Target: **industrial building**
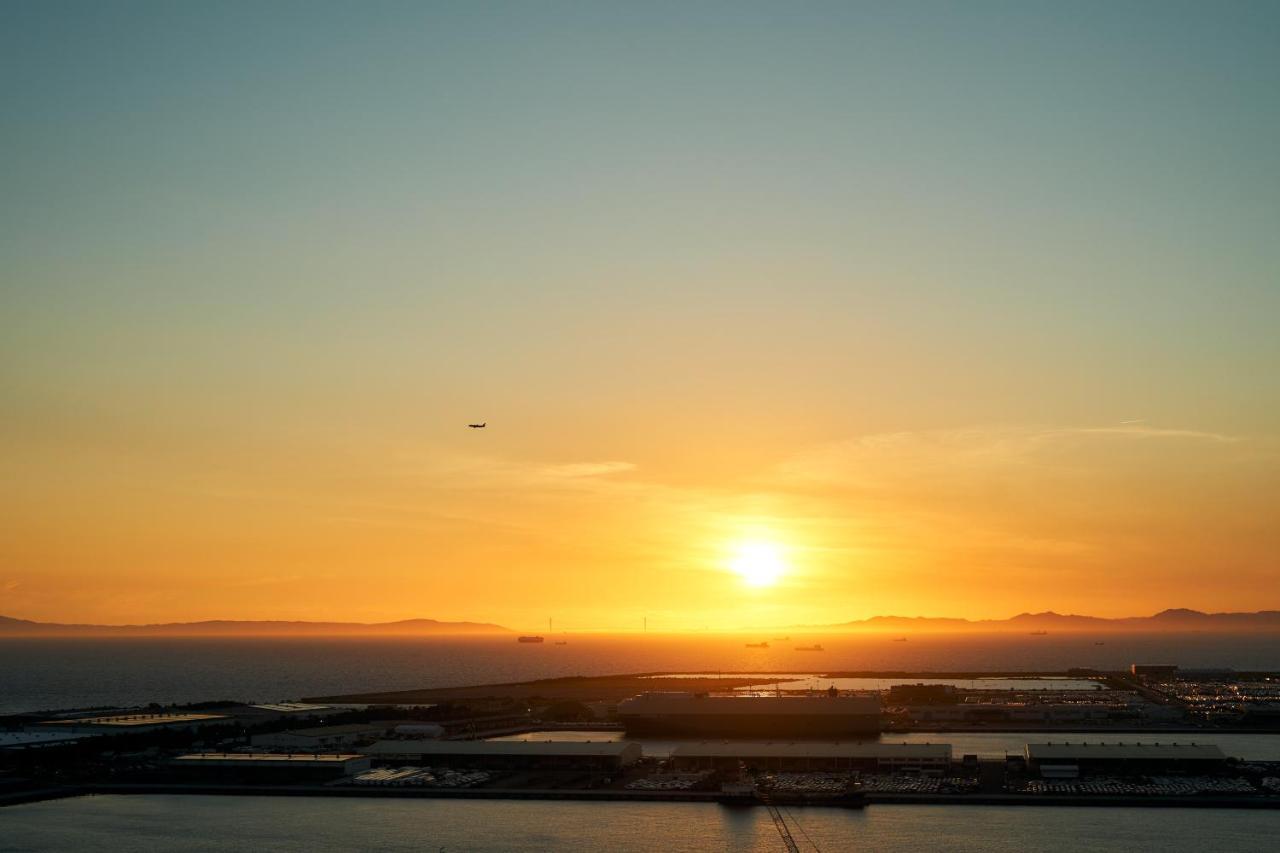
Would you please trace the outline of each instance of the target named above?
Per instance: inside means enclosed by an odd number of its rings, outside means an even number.
[[[49,720],[39,723],[41,728],[78,734],[109,734],[146,733],[165,729],[192,730],[211,725],[228,724],[232,718],[221,714],[193,713],[162,713],[136,713]]]
[[[301,720],[319,715],[332,710],[331,706],[311,703],[289,702],[280,702],[238,706],[226,712],[247,726],[275,720],[290,719]]]
[[[1178,674],[1178,667],[1175,665],[1161,664],[1136,664],[1131,664],[1131,674],[1136,677],[1158,679],[1172,679]]]
[[[297,750],[302,751],[318,751],[331,750],[335,747],[353,744],[382,737],[387,730],[386,724],[367,723],[325,726],[262,734],[252,736],[250,742],[255,747]]]
[[[475,768],[512,770],[536,768],[547,769],[583,769],[614,771],[635,763],[641,758],[641,747],[638,743],[622,741],[576,742],[529,741],[469,741],[383,740],[361,749],[363,753],[381,761]]]
[[[697,694],[686,692],[650,692],[623,700],[618,706],[618,715],[631,736],[677,736],[827,738],[876,735],[880,729],[880,705],[878,695],[839,695],[834,691],[819,696],[749,696]]]
[[[941,775],[951,770],[952,748],[950,744],[867,743],[849,742],[828,743],[812,742],[709,741],[681,745],[671,752],[671,761],[676,768],[684,770],[735,768],[741,762],[754,769],[777,771],[828,771],[851,770],[888,772],[893,771],[907,771]]]
[[[1050,777],[1063,777],[1091,771],[1117,774],[1154,772],[1159,773],[1177,772],[1198,773],[1212,772],[1225,766],[1227,758],[1219,746],[1190,743],[1106,743],[1050,743],[1032,744],[1025,745],[1025,756],[1028,767],[1034,772]]]
[[[180,756],[172,760],[169,765],[178,774],[192,779],[228,782],[305,782],[328,781],[366,771],[371,768],[371,760],[366,756],[355,754],[299,754],[291,755],[248,753],[193,753]]]

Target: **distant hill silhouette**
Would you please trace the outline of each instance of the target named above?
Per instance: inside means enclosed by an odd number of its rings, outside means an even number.
[[[1061,614],[1051,611],[1036,613],[1022,613],[1007,619],[987,620],[973,620],[945,617],[922,617],[878,616],[836,624],[804,627],[840,630],[1006,631],[1155,631],[1159,630],[1198,631],[1235,631],[1280,630],[1280,611],[1206,613],[1191,609],[1177,608],[1162,611],[1151,616],[1109,618],[1070,614]]]
[[[430,619],[413,619],[383,623],[357,623],[339,622],[214,620],[197,622],[136,625],[102,625],[46,623],[0,616],[0,636],[234,636],[238,635],[265,636],[375,636],[509,633],[509,629],[495,624],[471,622],[447,622]]]
[[[1030,633],[1034,632],[1183,631],[1225,632],[1280,631],[1280,611],[1207,613],[1178,607],[1147,616],[1108,618],[1052,612],[1022,613],[1006,619],[978,620],[950,617],[878,616],[836,624],[787,626],[791,629],[812,631],[991,632]],[[136,625],[103,625],[47,623],[0,616],[0,637],[33,636],[132,636],[136,637],[195,636],[393,636],[510,634],[512,629],[490,623],[440,621],[431,619],[413,619],[382,623],[216,620],[195,622]]]

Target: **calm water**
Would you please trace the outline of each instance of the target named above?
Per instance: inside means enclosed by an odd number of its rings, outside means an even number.
[[[1006,732],[1000,733],[978,732],[885,733],[877,739],[886,743],[949,743],[957,757],[970,753],[988,756],[1023,753],[1023,747],[1027,742],[1150,743],[1191,742],[1221,746],[1226,755],[1256,761],[1280,761],[1280,736],[1268,734],[1207,733],[1185,734],[1114,734],[1095,732]],[[616,741],[626,739],[623,732],[597,731],[562,731],[533,732],[490,738],[505,741],[531,740],[580,742],[585,741]],[[663,739],[631,739],[641,743],[645,756],[666,758],[674,748],[691,741]]]
[[[395,639],[373,638],[311,639],[0,639],[0,713],[98,705],[126,705],[223,699],[269,701],[319,694],[525,680],[540,677],[656,671],[783,671],[813,673],[817,670],[1002,671],[1060,670],[1073,666],[1121,668],[1132,662],[1171,662],[1186,666],[1230,666],[1239,669],[1280,669],[1280,643],[1274,635],[1109,635],[1101,647],[1091,635],[1010,636],[1006,635],[918,636],[905,643],[878,636],[811,636],[828,650],[821,654],[796,652],[790,648],[746,649],[741,636],[571,636],[567,646],[519,644],[510,639]]]
[[[783,847],[765,810],[757,808],[732,809],[703,804],[461,801],[148,796],[105,796],[10,807],[0,812],[0,851],[75,853],[79,851],[313,851],[317,853],[354,850],[419,851],[652,851],[777,851]],[[789,815],[805,831],[791,830],[803,849],[898,851],[1094,851],[1188,853],[1215,850],[1246,852],[1272,850],[1280,827],[1280,812],[1029,807],[935,806],[873,806],[861,811],[792,808]]]

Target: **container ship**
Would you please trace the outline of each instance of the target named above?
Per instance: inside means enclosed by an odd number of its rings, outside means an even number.
[[[724,696],[678,692],[649,692],[620,701],[618,714],[629,736],[672,736],[730,738],[804,738],[827,739],[876,736],[880,728],[880,699],[873,695],[838,695],[833,689],[826,694],[815,696]]]
[[[518,643],[544,643],[544,638],[540,636],[522,636],[518,637]]]

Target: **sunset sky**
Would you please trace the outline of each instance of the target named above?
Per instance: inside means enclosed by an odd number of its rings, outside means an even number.
[[[1003,617],[1028,609],[1130,616],[1179,605],[1211,610],[1280,608],[1280,11],[1276,3],[739,3],[9,3],[0,35],[0,615],[54,621],[134,622],[221,618],[389,620],[416,616],[585,629],[685,629],[837,622],[879,614]]]

